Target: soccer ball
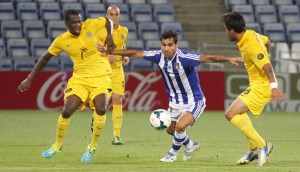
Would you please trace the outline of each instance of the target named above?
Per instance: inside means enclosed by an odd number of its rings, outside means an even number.
[[[151,126],[157,130],[163,130],[169,127],[171,123],[171,118],[169,112],[163,109],[158,109],[156,110],[155,110],[151,113],[150,118],[150,122]]]

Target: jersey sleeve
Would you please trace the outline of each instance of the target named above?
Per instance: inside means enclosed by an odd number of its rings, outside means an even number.
[[[263,50],[263,47],[259,47],[255,45],[252,45],[248,47],[248,49],[249,55],[250,55],[253,62],[259,69],[263,69],[263,66],[266,64],[270,63],[269,57],[265,50]]]
[[[200,55],[198,54],[187,52],[182,51],[179,56],[179,58],[183,67],[189,67],[187,68],[194,67],[195,67],[199,65],[200,63]]]
[[[63,51],[60,47],[60,45],[59,47],[60,43],[59,38],[56,38],[52,43],[48,49],[48,52],[54,56],[58,56],[59,53]]]
[[[150,61],[156,64],[158,64],[160,60],[161,56],[161,50],[157,51],[144,51],[143,55],[145,60]]]

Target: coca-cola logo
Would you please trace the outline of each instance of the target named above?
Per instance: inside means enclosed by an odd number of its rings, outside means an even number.
[[[161,74],[157,71],[155,72],[129,72],[125,73],[126,77],[126,89],[123,100],[123,106],[125,110],[134,111],[147,111],[152,110],[156,108],[166,108],[168,101],[162,102],[161,100],[162,94],[167,101],[167,96],[160,93],[165,93],[165,89],[162,84],[162,80],[158,86],[158,83],[161,79]],[[44,82],[39,91],[37,97],[37,102],[38,108],[42,110],[59,109],[63,109],[63,103],[64,91],[67,85],[67,82],[71,73],[62,71],[56,73],[52,75]],[[163,105],[161,104],[166,103]]]
[[[64,89],[66,88],[67,84],[68,76],[67,72],[61,71],[63,72],[58,72],[53,75],[47,79],[40,89],[37,96],[37,104],[39,109],[43,110],[58,109],[62,109],[63,105],[59,106],[52,106],[55,104],[59,103],[60,100],[61,104],[63,103]]]
[[[153,106],[160,104],[160,102],[157,98],[158,93],[159,94],[157,89],[153,89],[153,85],[159,80],[161,79],[161,77],[160,73],[156,72],[146,73],[147,75],[145,76],[138,72],[129,72],[125,74],[127,79],[126,82],[126,86],[130,89],[126,89],[125,94],[123,100],[123,106],[128,108],[127,109],[130,111],[146,111],[151,110],[155,107]],[[133,86],[132,85],[132,84],[138,84]],[[134,80],[138,80],[135,83]],[[131,88],[133,87],[134,89]]]

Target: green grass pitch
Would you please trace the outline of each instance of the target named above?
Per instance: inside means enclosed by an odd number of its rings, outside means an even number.
[[[63,150],[51,159],[46,159],[41,156],[42,152],[47,149],[54,143],[57,118],[60,112],[58,111],[27,111],[0,111],[0,171],[9,172],[16,171],[29,172],[42,171],[80,171],[84,172],[95,171],[99,172],[105,171],[109,172],[118,171],[122,172],[143,171],[153,172],[160,171],[190,171],[211,172],[218,171],[225,172],[246,171],[295,172],[300,171],[300,113],[263,113],[261,117],[256,119],[251,116],[254,125],[258,131],[265,139],[274,143],[275,147],[269,158],[269,163],[260,168],[256,166],[256,161],[244,166],[239,166],[235,165],[236,160],[242,156],[247,149],[246,140],[238,130],[225,120],[223,112],[204,112],[192,127],[188,129],[188,133],[192,140],[200,142],[201,146],[200,150],[195,153],[193,159],[187,162],[182,162],[183,151],[183,147],[180,151],[176,162],[172,163],[162,163],[158,160],[163,157],[170,148],[172,141],[172,137],[167,135],[165,131],[156,131],[150,126],[149,119],[150,112],[124,112],[123,129],[122,127],[121,136],[126,145],[120,146],[111,145],[112,131],[111,112],[108,112],[106,125],[101,136],[95,155],[90,163],[84,163],[80,161],[81,157],[85,150],[91,139],[90,123],[92,111],[75,112],[71,120],[71,123],[64,139]]]

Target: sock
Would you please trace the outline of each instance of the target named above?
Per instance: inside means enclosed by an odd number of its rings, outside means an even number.
[[[94,123],[93,127],[92,140],[90,146],[91,148],[95,149],[97,147],[98,141],[101,135],[102,131],[103,127],[104,129],[106,118],[106,114],[102,115],[98,115],[95,111],[93,115],[94,117]]]
[[[187,134],[185,142],[182,144],[186,146],[186,149],[191,149],[193,146],[193,141],[191,140],[190,139],[188,136]]]
[[[263,148],[266,144],[265,140],[259,135],[252,125],[250,121],[251,120],[246,119],[244,116],[240,115],[236,115],[230,120],[230,124],[231,123],[235,126],[249,139],[253,141],[258,148]]]
[[[63,118],[61,114],[60,115],[58,119],[57,125],[56,136],[56,141],[54,145],[58,148],[61,148],[62,146],[62,140],[66,132],[70,122],[70,118]]]
[[[258,147],[256,145],[255,143],[255,141],[254,143],[251,139],[247,138],[247,141],[249,146],[249,150],[252,150]],[[248,115],[246,114],[248,113],[244,113],[240,115],[242,116],[241,117],[245,120],[249,121],[249,123],[253,126],[251,121]]]
[[[123,115],[122,110],[122,104],[113,104],[112,118],[113,124],[114,136],[120,136],[120,131],[122,124]]]
[[[172,148],[170,151],[176,155],[178,151],[183,144],[186,140],[187,135],[186,131],[182,132],[178,132],[176,130],[173,137],[173,141]]]

